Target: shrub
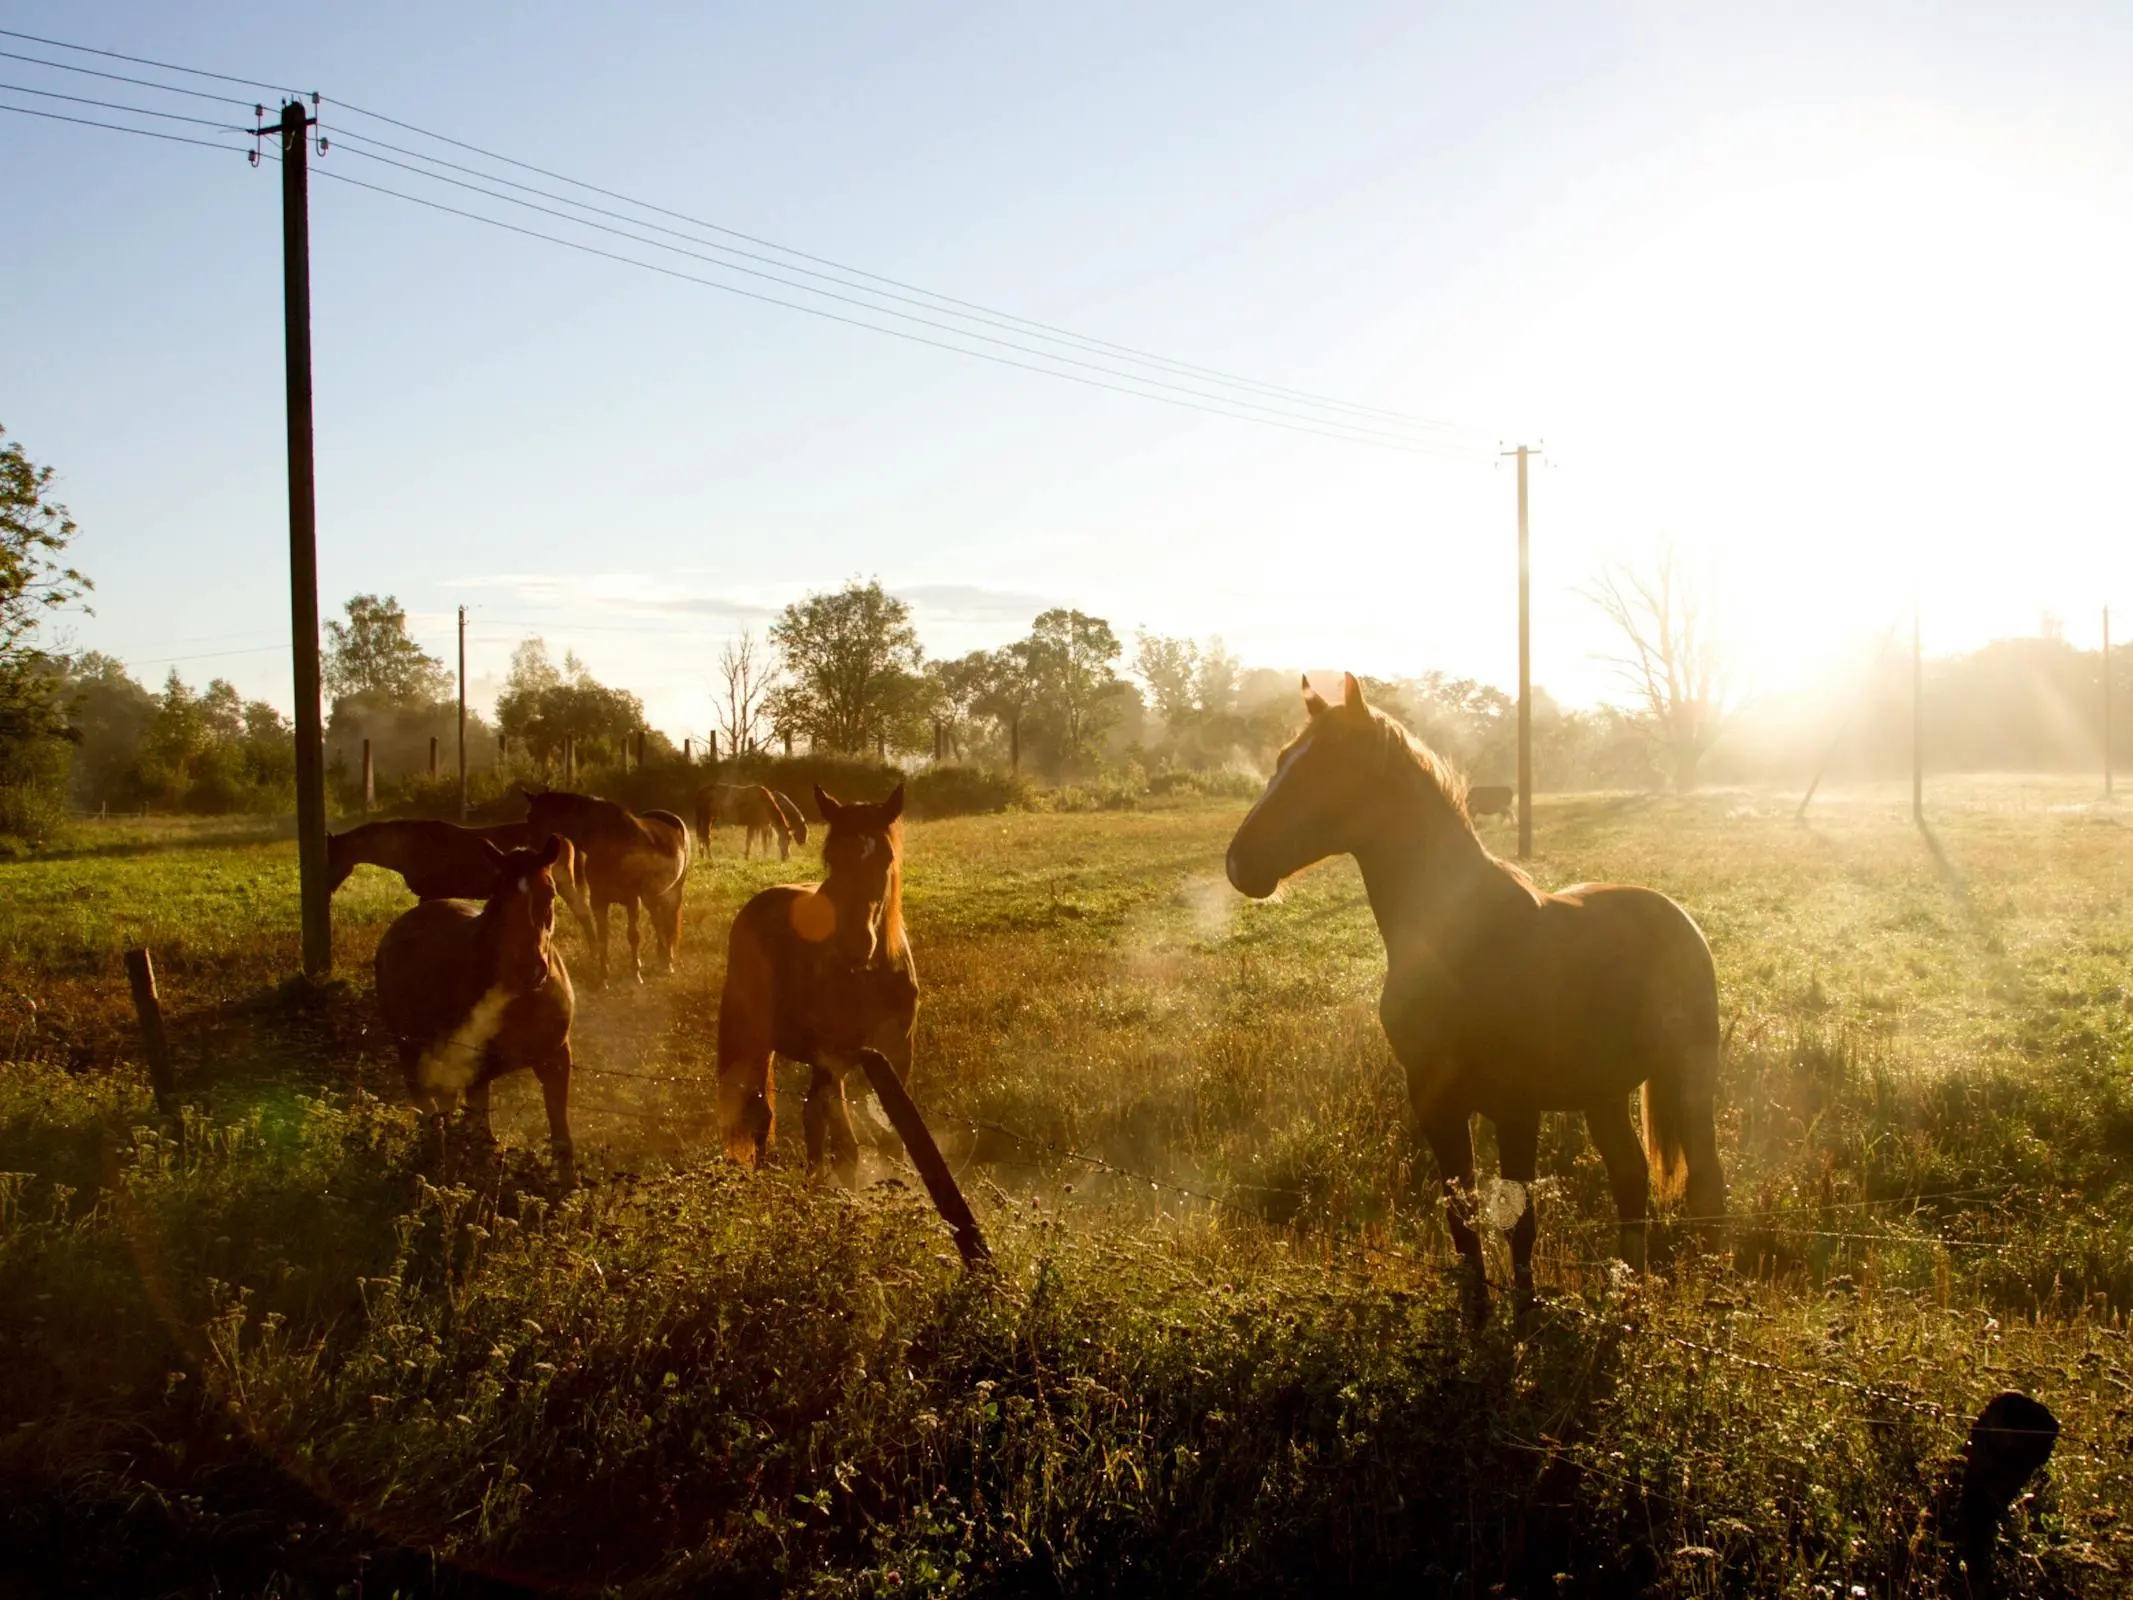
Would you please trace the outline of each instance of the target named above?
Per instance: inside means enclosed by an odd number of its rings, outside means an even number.
[[[910,778],[909,797],[914,814],[927,819],[993,813],[1026,807],[1032,787],[1021,776],[973,766],[955,765],[924,769]]]

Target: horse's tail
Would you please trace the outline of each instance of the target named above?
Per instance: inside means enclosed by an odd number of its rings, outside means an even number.
[[[1655,1069],[1642,1088],[1643,1132],[1655,1190],[1661,1202],[1679,1199],[1686,1191],[1692,1216],[1718,1216],[1724,1210],[1724,1181],[1717,1150],[1715,1102],[1721,1047],[1715,982],[1706,948],[1695,996],[1669,1029]]]

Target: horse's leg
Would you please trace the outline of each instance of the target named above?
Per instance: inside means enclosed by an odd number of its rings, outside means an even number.
[[[759,1168],[765,1163],[774,1127],[774,1085],[772,1052],[767,1047],[758,1055],[751,1050],[745,1058],[722,1058],[718,1071],[718,1100],[722,1138],[727,1157],[742,1164]]]
[[[858,1147],[850,1122],[842,1074],[818,1065],[814,1067],[804,1112],[811,1175],[820,1170],[826,1154],[838,1182],[846,1188],[856,1187]]]
[[[568,1104],[573,1063],[567,1038],[554,1055],[535,1069],[541,1086],[551,1131],[552,1149],[561,1183],[567,1187],[575,1184],[574,1143],[569,1123]]]
[[[1537,1110],[1521,1107],[1496,1121],[1502,1179],[1519,1184],[1523,1190],[1523,1206],[1510,1234],[1515,1289],[1529,1295],[1534,1288],[1531,1259],[1537,1227],[1533,1187],[1536,1179],[1540,1116]]]
[[[683,883],[678,880],[671,890],[661,896],[650,908],[654,931],[661,945],[665,973],[671,975],[676,969],[682,909]]]
[[[1586,1109],[1587,1127],[1607,1171],[1618,1213],[1620,1259],[1641,1272],[1646,1262],[1650,1210],[1649,1165],[1625,1095],[1615,1095]]]
[[[1471,1223],[1475,1189],[1474,1158],[1468,1112],[1462,1107],[1450,1107],[1441,1099],[1429,1112],[1422,1130],[1433,1152],[1446,1195],[1448,1228],[1467,1270],[1470,1311],[1478,1319],[1486,1316],[1485,1267],[1480,1238]]]
[[[604,988],[607,980],[609,945],[609,912],[612,902],[602,889],[595,888],[592,895],[593,939],[595,962],[594,988]]]
[[[626,910],[626,926],[633,980],[641,985],[644,980],[640,957],[639,914],[639,898],[632,893],[624,902]]]
[[[472,1135],[483,1142],[494,1143],[494,1137],[490,1116],[490,1092],[491,1082],[485,1062],[476,1080],[465,1090],[463,1106],[463,1123]]]

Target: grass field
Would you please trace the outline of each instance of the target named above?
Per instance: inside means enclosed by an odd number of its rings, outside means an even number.
[[[1641,880],[1680,898],[1712,938],[1727,1029],[1720,1120],[1735,1218],[1722,1242],[1638,1281],[1607,1264],[1614,1222],[1602,1174],[1574,1119],[1550,1117],[1543,1141],[1539,1307],[1470,1332],[1449,1278],[1433,1171],[1408,1142],[1402,1084],[1374,1020],[1382,954],[1351,864],[1329,863],[1260,905],[1228,890],[1219,862],[1241,806],[958,819],[910,827],[907,907],[924,991],[914,1089],[995,1244],[997,1274],[966,1277],[906,1172],[876,1159],[857,1194],[808,1185],[794,1160],[799,1081],[781,1077],[782,1160],[753,1177],[713,1160],[709,1068],[726,921],[752,890],[813,866],[741,861],[726,837],[695,868],[679,974],[580,998],[576,1121],[585,1183],[556,1191],[534,1084],[499,1088],[500,1155],[436,1154],[418,1137],[369,1001],[368,954],[405,895],[367,868],[336,899],[336,985],[297,987],[293,848],[271,837],[117,824],[0,871],[0,1536],[49,1587],[85,1593],[948,1592],[1939,1593],[1949,1555],[1938,1517],[1967,1421],[2002,1387],[2043,1398],[2067,1431],[2002,1540],[2001,1575],[2018,1593],[2121,1595],[2133,1584],[2133,988],[2133,832],[2079,783],[1980,781],[1938,788],[1928,835],[1895,790],[1830,795],[1796,828],[1789,796],[1559,797],[1537,811],[1540,881]],[[121,951],[154,948],[188,1104],[182,1134],[158,1126],[135,1060]]]

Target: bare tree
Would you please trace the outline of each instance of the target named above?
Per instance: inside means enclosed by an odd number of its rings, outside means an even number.
[[[714,709],[727,750],[733,754],[743,753],[762,738],[768,725],[768,701],[774,686],[775,673],[765,662],[753,635],[746,632],[726,641],[717,663],[723,696]]]
[[[1701,761],[1719,736],[1733,703],[1719,636],[1715,585],[1709,573],[1687,560],[1671,540],[1665,540],[1639,565],[1609,560],[1592,584],[1580,591],[1618,628],[1627,647],[1624,654],[1604,658],[1620,670],[1663,750],[1677,791],[1686,792],[1696,787]]]

